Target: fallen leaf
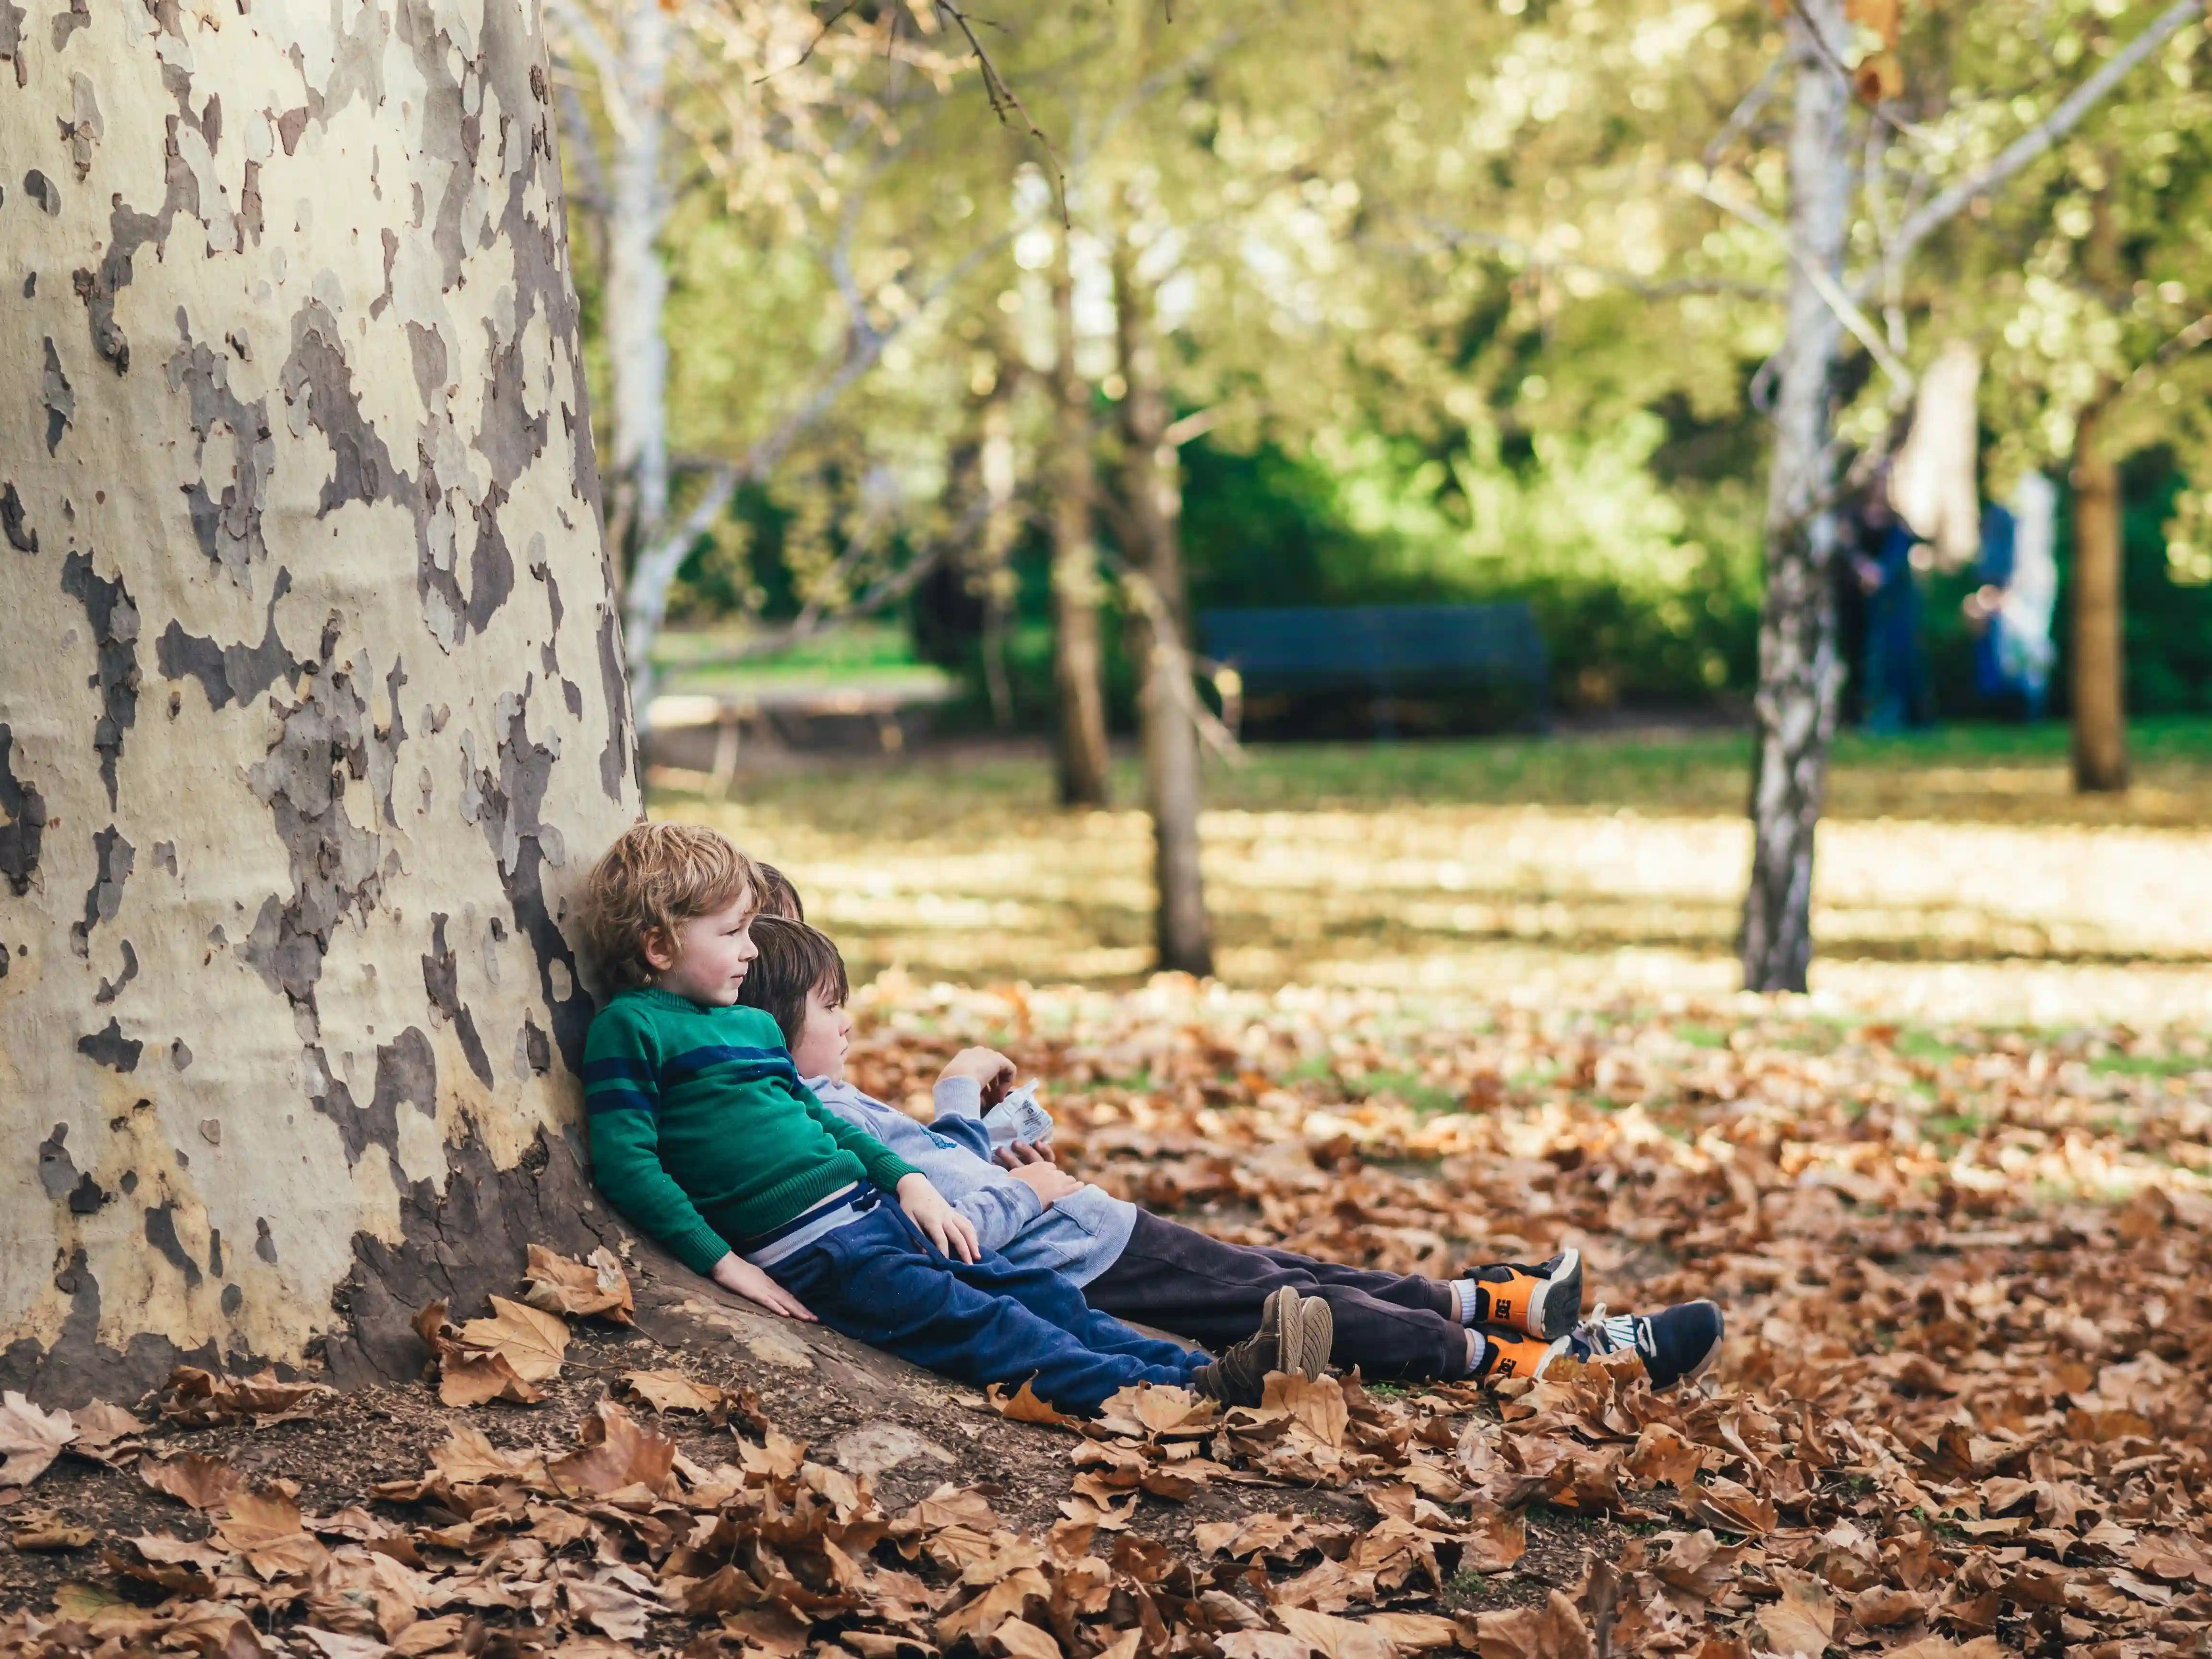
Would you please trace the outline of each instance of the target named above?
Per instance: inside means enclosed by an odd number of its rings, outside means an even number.
[[[139,1474],[145,1485],[200,1510],[211,1510],[223,1504],[240,1486],[242,1478],[229,1463],[222,1460],[185,1452],[164,1460],[146,1459],[139,1464]]]
[[[1013,1420],[1048,1425],[1065,1425],[1079,1420],[1060,1412],[1036,1396],[1026,1379],[1011,1396],[997,1385],[993,1385],[986,1389],[986,1397],[1000,1413]]]
[[[635,1485],[657,1494],[666,1491],[672,1480],[676,1448],[675,1440],[657,1428],[641,1425],[623,1408],[611,1400],[602,1400],[580,1425],[577,1449],[548,1464],[547,1474],[559,1490],[600,1497]]]
[[[991,1633],[991,1642],[1012,1659],[1062,1659],[1062,1650],[1054,1638],[1036,1626],[1018,1619],[1010,1619],[1000,1623]]]
[[[637,1641],[644,1637],[653,1607],[633,1592],[610,1583],[569,1579],[562,1582],[562,1593],[572,1614],[618,1641]]]
[[[32,1403],[20,1392],[9,1390],[0,1395],[0,1454],[4,1454],[4,1463],[0,1463],[0,1486],[27,1486],[40,1477],[77,1435],[70,1413],[65,1411],[47,1412]]]
[[[494,1295],[490,1299],[493,1314],[469,1321],[459,1328],[459,1339],[465,1346],[503,1358],[522,1381],[534,1385],[558,1376],[568,1341],[568,1326],[557,1316],[528,1305]]]
[[[1457,1621],[1436,1614],[1386,1612],[1367,1615],[1362,1622],[1383,1635],[1395,1647],[1405,1652],[1460,1646],[1463,1636]]]
[[[623,1389],[657,1411],[714,1412],[722,1405],[724,1395],[719,1388],[698,1382],[675,1370],[629,1370],[619,1378]]]
[[[583,1261],[561,1255],[543,1246],[533,1243],[528,1247],[524,1296],[529,1305],[549,1313],[574,1316],[604,1316],[617,1324],[632,1324],[634,1306],[631,1286],[617,1258],[603,1245]]]
[[[11,1522],[11,1540],[15,1550],[27,1552],[62,1552],[88,1547],[94,1541],[95,1534],[91,1528],[67,1521],[53,1512],[27,1511],[16,1513]]]
[[[1478,1614],[1475,1620],[1475,1648],[1481,1659],[1593,1659],[1593,1648],[1588,1629],[1572,1602],[1561,1592],[1553,1589],[1542,1606]]]
[[[1832,1595],[1820,1579],[1777,1565],[1770,1572],[1783,1595],[1779,1602],[1759,1609],[1755,1620],[1773,1650],[1780,1656],[1807,1656],[1808,1659],[1820,1659],[1834,1632],[1837,1609]]]
[[[1286,1631],[1328,1659],[1395,1659],[1397,1650],[1386,1632],[1372,1625],[1295,1606],[1279,1606],[1273,1612]]]

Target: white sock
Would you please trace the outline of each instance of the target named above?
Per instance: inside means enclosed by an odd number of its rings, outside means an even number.
[[[1470,1326],[1467,1329],[1468,1355],[1466,1377],[1472,1378],[1480,1376],[1488,1359],[1489,1340],[1479,1329]]]
[[[1468,1278],[1448,1281],[1457,1299],[1459,1323],[1471,1327],[1477,1322],[1476,1283]]]

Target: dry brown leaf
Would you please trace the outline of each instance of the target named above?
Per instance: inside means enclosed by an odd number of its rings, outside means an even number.
[[[0,1486],[27,1486],[39,1478],[77,1436],[70,1414],[65,1411],[48,1412],[32,1403],[20,1392],[9,1390],[0,1395],[0,1453],[6,1459],[0,1466]]]
[[[544,1394],[521,1377],[503,1353],[471,1352],[454,1347],[441,1361],[439,1383],[440,1399],[447,1406],[465,1408],[502,1399],[525,1405],[541,1402]]]
[[[602,1497],[635,1486],[655,1494],[665,1493],[672,1481],[676,1449],[675,1440],[657,1428],[641,1424],[612,1400],[602,1400],[579,1426],[579,1449],[548,1464],[548,1475],[559,1491]]]
[[[986,1389],[986,1396],[996,1411],[1013,1420],[1054,1426],[1072,1424],[1078,1420],[1061,1413],[1036,1395],[1029,1381],[1024,1380],[1011,1396],[1000,1385],[992,1385]]]
[[[495,1295],[490,1298],[492,1314],[467,1322],[459,1328],[459,1338],[466,1347],[501,1358],[525,1383],[535,1384],[558,1376],[568,1341],[568,1328],[557,1316]]]
[[[1294,1606],[1278,1606],[1273,1612],[1285,1630],[1328,1659],[1396,1659],[1397,1649],[1385,1632],[1371,1625]]]
[[[1061,1647],[1053,1636],[1034,1625],[1018,1619],[1009,1619],[999,1624],[991,1633],[991,1642],[1012,1659],[1063,1659]]]
[[[11,1519],[11,1540],[15,1550],[25,1552],[61,1552],[85,1548],[94,1541],[95,1534],[90,1528],[68,1521],[52,1511],[20,1510]]]
[[[1455,1620],[1436,1614],[1411,1613],[1385,1612],[1367,1615],[1362,1622],[1386,1637],[1392,1644],[1404,1653],[1458,1646],[1463,1639],[1461,1627]]]
[[[1267,1630],[1234,1631],[1217,1637],[1214,1642],[1226,1659],[1309,1659],[1312,1650],[1308,1641],[1296,1635]]]
[[[712,1385],[699,1382],[675,1370],[633,1370],[623,1373],[620,1381],[625,1391],[635,1396],[658,1412],[678,1411],[711,1413],[720,1407],[724,1400],[722,1390]]]
[[[167,1422],[190,1427],[204,1427],[246,1421],[263,1428],[310,1414],[336,1397],[336,1390],[327,1384],[301,1381],[285,1382],[270,1369],[246,1378],[232,1378],[185,1365],[174,1368],[165,1388],[169,1396],[161,1413]]]
[[[583,1261],[567,1257],[538,1244],[528,1246],[524,1299],[533,1307],[551,1314],[574,1316],[602,1316],[624,1326],[633,1322],[634,1304],[631,1286],[617,1258],[603,1245]]]
[[[634,1592],[609,1582],[568,1579],[562,1581],[562,1593],[572,1615],[618,1641],[638,1641],[645,1636],[649,1617],[656,1609]]]
[[[163,1460],[144,1459],[138,1467],[143,1484],[200,1510],[211,1510],[222,1504],[240,1486],[242,1476],[225,1460],[186,1453]]]
[[[1476,1650],[1481,1659],[1593,1659],[1593,1647],[1589,1632],[1574,1604],[1559,1590],[1553,1589],[1542,1606],[1478,1614],[1475,1620]]]
[[[1782,1595],[1779,1602],[1759,1609],[1755,1620],[1771,1648],[1784,1659],[1799,1655],[1820,1659],[1834,1632],[1837,1609],[1833,1596],[1820,1579],[1778,1565],[1769,1571]]]
[[[1342,1387],[1333,1376],[1310,1380],[1293,1373],[1270,1373],[1263,1385],[1262,1410],[1284,1412],[1324,1445],[1333,1448],[1342,1447],[1349,1414]]]

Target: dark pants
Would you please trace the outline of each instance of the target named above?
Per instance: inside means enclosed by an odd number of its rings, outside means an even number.
[[[888,1201],[766,1271],[833,1329],[971,1385],[1030,1382],[1037,1396],[1065,1412],[1089,1414],[1121,1388],[1139,1382],[1183,1385],[1207,1357],[1137,1332],[1087,1305],[1081,1291],[1049,1269],[1018,1267],[994,1253],[972,1264],[960,1263],[938,1251],[895,1204]]]
[[[1454,1381],[1467,1370],[1467,1335],[1457,1319],[1455,1294],[1442,1281],[1338,1266],[1283,1250],[1230,1244],[1140,1210],[1127,1247],[1112,1266],[1083,1288],[1091,1305],[1121,1318],[1149,1323],[1192,1339],[1217,1352],[1256,1331],[1266,1297],[1285,1285],[1328,1302],[1334,1321],[1334,1364],[1341,1370],[1357,1364],[1369,1379]]]

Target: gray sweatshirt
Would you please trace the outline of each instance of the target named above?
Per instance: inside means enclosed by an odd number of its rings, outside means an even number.
[[[989,1132],[981,1121],[981,1086],[970,1078],[941,1079],[933,1093],[937,1114],[933,1125],[924,1125],[841,1080],[807,1079],[806,1086],[836,1115],[868,1133],[927,1177],[943,1197],[975,1226],[981,1245],[1016,1264],[1057,1272],[1079,1285],[1090,1282],[1110,1267],[1126,1248],[1135,1222],[1135,1206],[1090,1184],[1046,1207],[1033,1189],[991,1161]]]

